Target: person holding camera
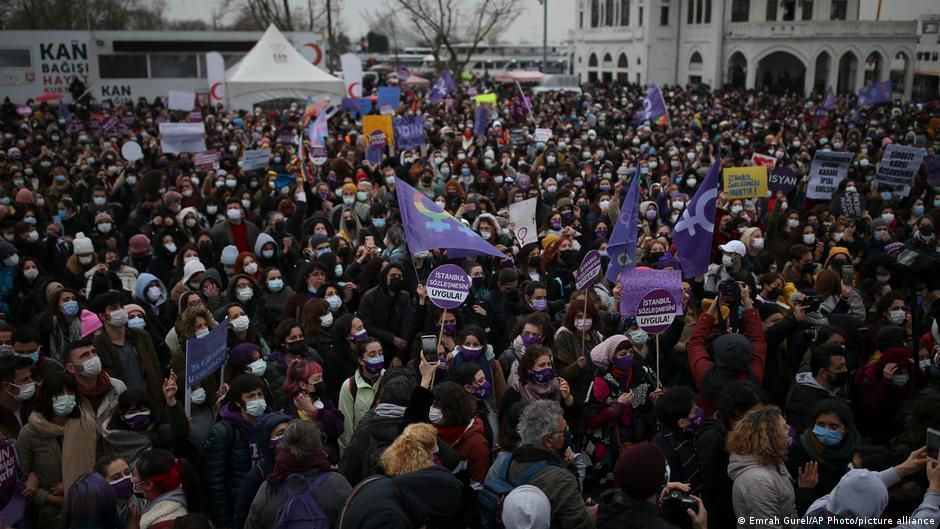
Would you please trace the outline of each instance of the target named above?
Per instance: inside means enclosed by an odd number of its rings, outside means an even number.
[[[669,481],[665,458],[656,446],[648,441],[631,446],[623,451],[615,466],[614,475],[619,488],[607,491],[601,496],[597,516],[597,529],[677,529],[682,528],[707,529],[707,513],[704,505],[698,497],[689,495],[689,485]]]

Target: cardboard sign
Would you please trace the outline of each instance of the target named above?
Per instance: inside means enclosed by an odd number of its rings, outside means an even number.
[[[682,270],[674,270],[632,269],[620,275],[620,284],[622,288],[620,310],[623,317],[635,316],[643,298],[650,292],[651,285],[655,285],[665,291],[676,300],[675,315],[682,314],[681,299]]]
[[[26,117],[31,115],[32,114],[32,110],[30,106],[28,105],[18,105],[17,108],[17,114],[21,116],[22,117]]]
[[[926,149],[903,146],[896,144],[888,144],[873,180],[879,191],[890,191],[900,196],[910,195],[911,185],[926,155]]]
[[[403,150],[408,150],[417,148],[427,143],[423,122],[420,116],[401,116],[393,119],[393,125],[397,147]]]
[[[453,309],[461,305],[467,298],[472,284],[471,279],[467,273],[457,265],[446,264],[432,270],[426,281],[427,293],[430,300],[438,307],[444,309]]]
[[[395,87],[384,86],[378,88],[378,106],[381,114],[394,114],[398,108],[400,103],[400,87]]]
[[[767,167],[768,171],[772,170],[775,168],[777,161],[775,157],[762,154],[758,153],[753,153],[751,159],[752,164],[756,166],[762,166]]]
[[[387,144],[393,144],[394,138],[393,126],[391,116],[384,115],[368,115],[362,117],[362,125],[363,137],[367,138],[376,130],[382,131],[385,135]]]
[[[223,366],[228,356],[227,338],[229,318],[225,318],[203,338],[194,338],[186,341],[186,377],[185,384],[189,387],[200,382]]]
[[[384,156],[385,149],[387,145],[387,138],[384,132],[380,130],[374,130],[368,137],[367,159],[371,164],[376,165],[380,164]]]
[[[126,160],[131,161],[135,161],[141,159],[143,156],[142,149],[139,143],[135,141],[127,141],[122,145],[121,150],[122,157]]]
[[[313,146],[310,148],[309,155],[310,159],[315,165],[320,166],[324,165],[328,159],[327,148],[320,146]]]
[[[177,91],[171,90],[168,93],[167,104],[167,108],[173,110],[191,111],[195,106],[195,94],[192,92]]]
[[[552,130],[548,128],[535,128],[535,141],[538,142],[544,143],[552,138]]]
[[[576,290],[583,290],[594,284],[600,276],[601,272],[601,257],[598,251],[592,249],[584,257],[577,271],[576,286]]]
[[[209,170],[213,168],[220,158],[219,152],[215,150],[208,150],[203,152],[195,153],[193,159],[194,166],[199,169],[205,170]]]
[[[798,181],[798,176],[794,170],[786,166],[782,166],[773,169],[769,174],[768,179],[768,188],[772,193],[781,192],[786,194],[794,189]]]
[[[848,152],[823,151],[819,150],[815,155],[810,168],[810,179],[807,191],[807,199],[826,200],[831,198],[833,193],[845,177],[854,155]]]
[[[537,198],[532,198],[510,204],[508,208],[509,210],[510,222],[515,225],[515,236],[521,247],[538,241],[538,231],[536,221]]]
[[[169,123],[165,122],[159,124],[159,128],[161,143],[161,148],[164,153],[173,154],[184,152],[192,153],[206,151],[206,146],[204,136],[204,125],[201,123]]]
[[[247,171],[264,169],[267,167],[271,157],[270,151],[258,149],[260,150],[255,150],[245,151],[242,160],[242,170]]]
[[[728,195],[729,200],[749,198],[763,198],[767,196],[768,192],[767,182],[768,180],[768,169],[764,166],[755,166],[751,167],[734,167],[724,169],[722,173],[723,179],[723,189]]]
[[[510,143],[515,147],[520,148],[526,146],[526,135],[524,129],[519,128],[515,128],[510,130]]]

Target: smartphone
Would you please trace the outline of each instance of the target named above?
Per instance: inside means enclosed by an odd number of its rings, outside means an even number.
[[[475,211],[476,209],[476,204],[472,202],[467,202],[465,205],[465,209],[468,211]]]
[[[422,351],[426,360],[429,362],[436,362],[440,360],[437,352],[437,337],[434,335],[423,335],[421,337]]]
[[[852,265],[842,265],[841,269],[842,277],[843,282],[848,285],[854,283],[854,269]]]
[[[940,431],[932,428],[927,428],[927,444],[926,442],[927,449],[927,458],[935,463],[938,462],[938,455],[940,455]]]
[[[368,248],[376,247],[375,246],[374,236],[368,235],[365,238],[365,246]]]

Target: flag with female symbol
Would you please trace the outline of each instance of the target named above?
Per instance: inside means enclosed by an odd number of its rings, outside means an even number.
[[[861,88],[858,95],[857,106],[859,109],[874,105],[891,101],[892,84],[890,80],[872,83]]]
[[[639,201],[640,168],[638,166],[622,204],[620,214],[612,232],[607,249],[610,260],[606,274],[608,280],[616,284],[621,273],[635,267],[636,261]]]
[[[660,125],[666,125],[669,121],[668,113],[662,93],[658,86],[654,84],[649,84],[647,94],[643,101],[643,109],[639,111],[635,114],[635,119],[642,121],[650,121]]]
[[[429,99],[431,103],[436,103],[447,96],[455,90],[456,86],[450,70],[444,70],[439,78],[433,86],[429,94]]]
[[[719,178],[720,166],[720,158],[716,158],[708,174],[691,200],[673,230],[673,240],[677,248],[677,257],[680,262],[684,277],[694,277],[705,273],[710,261]]]

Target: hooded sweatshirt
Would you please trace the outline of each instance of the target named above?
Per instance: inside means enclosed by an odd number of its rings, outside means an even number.
[[[784,524],[785,518],[794,519],[797,515],[795,501],[796,499],[791,477],[786,467],[782,462],[776,466],[762,465],[753,455],[732,454],[729,459],[728,474],[733,479],[732,500],[735,513],[739,520],[759,519],[763,521],[775,520],[775,522],[763,526],[780,529],[793,526]],[[753,527],[749,523],[738,523],[738,529]]]

